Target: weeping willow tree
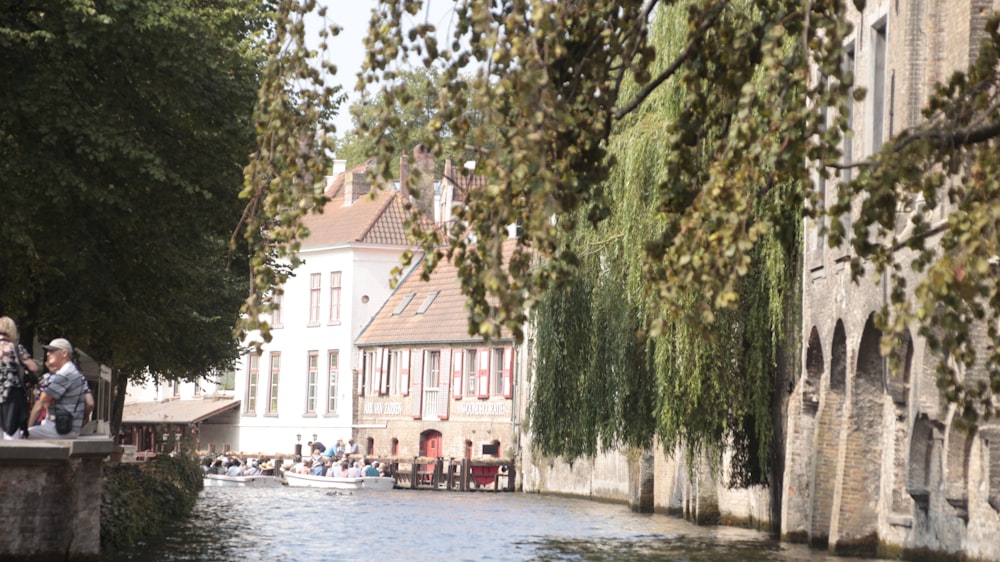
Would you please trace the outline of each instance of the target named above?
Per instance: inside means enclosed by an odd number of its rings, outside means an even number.
[[[757,107],[741,105],[741,90],[754,81],[754,72],[728,83],[712,80],[711,69],[701,76],[694,71],[683,77],[703,87],[684,89],[681,76],[662,85],[614,131],[607,145],[613,164],[605,189],[610,218],[594,226],[583,215],[570,236],[583,257],[577,274],[587,281],[558,285],[545,294],[537,314],[538,368],[532,410],[532,429],[543,451],[570,457],[625,445],[646,448],[657,436],[668,451],[681,443],[691,455],[704,452],[717,461],[726,446],[733,454],[733,484],[765,482],[775,428],[771,413],[779,361],[778,350],[787,343],[786,322],[796,295],[800,219],[776,229],[769,221],[769,213],[788,204],[787,212],[800,218],[808,179],[757,161],[747,154],[743,182],[730,181],[712,197],[702,191],[712,180],[720,144],[733,140],[732,124],[770,126]],[[686,236],[691,205],[726,212],[745,229],[759,231],[744,248],[723,249],[741,270],[725,296],[714,300],[710,286],[696,279],[674,286],[675,272],[658,246],[667,230],[674,232],[671,244]],[[684,49],[689,24],[684,10],[677,8],[659,11],[650,30],[650,44],[663,56],[654,74]],[[721,18],[722,25],[746,26],[758,15],[746,4]],[[574,362],[548,364],[552,341],[573,347]],[[732,113],[697,122],[709,104],[729,108]],[[570,326],[577,330],[590,329],[590,337],[562,343]],[[773,52],[787,55],[795,46],[773,44]],[[706,59],[726,62],[721,51],[706,53]],[[574,413],[541,421],[554,410]],[[686,260],[699,258],[695,248],[687,247]],[[633,82],[625,95],[635,95],[640,88]],[[693,142],[687,132],[693,127],[699,131]],[[580,357],[587,357],[587,368],[580,367]],[[570,398],[572,407],[556,407]],[[663,296],[675,301],[664,308]],[[688,244],[707,243],[694,237]]]

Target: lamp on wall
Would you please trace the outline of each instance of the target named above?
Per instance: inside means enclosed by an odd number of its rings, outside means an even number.
[[[318,437],[316,433],[315,433],[312,435],[313,441],[317,441],[318,439]]]
[[[301,435],[300,433],[296,435],[297,442],[301,442]]]

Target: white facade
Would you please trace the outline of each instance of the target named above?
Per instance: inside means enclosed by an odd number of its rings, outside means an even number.
[[[301,255],[306,261],[287,282],[282,300],[280,326],[272,329],[272,341],[264,345],[257,366],[257,388],[255,400],[251,391],[250,356],[244,356],[237,366],[235,397],[242,400],[240,423],[233,447],[236,451],[292,454],[297,443],[305,444],[316,439],[330,446],[340,438],[346,442],[352,435],[354,391],[354,371],[358,363],[353,341],[389,295],[391,270],[398,265],[403,248],[344,244],[330,247],[304,248]],[[341,273],[340,318],[331,320],[331,273]],[[319,322],[310,322],[312,282],[317,273],[319,281]],[[272,365],[278,356],[277,400],[272,400]],[[314,380],[310,380],[310,363],[312,359]]]

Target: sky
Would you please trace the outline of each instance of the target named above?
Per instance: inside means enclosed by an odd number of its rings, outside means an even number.
[[[342,86],[344,92],[349,93],[349,100],[342,107],[334,122],[338,136],[342,136],[351,129],[351,123],[348,108],[350,103],[358,99],[358,95],[354,90],[365,53],[363,41],[367,33],[371,11],[378,5],[378,0],[320,0],[319,4],[325,4],[327,8],[326,19],[342,28],[340,35],[328,39],[329,52],[327,56],[337,67],[337,73],[333,78],[333,82]],[[420,14],[412,19],[414,23],[426,20],[435,25],[440,33],[448,28],[451,18],[452,0],[427,0],[425,8]],[[318,31],[320,22],[318,18],[306,29]]]

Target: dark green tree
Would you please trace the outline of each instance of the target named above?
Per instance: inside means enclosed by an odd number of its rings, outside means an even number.
[[[229,239],[240,218],[242,169],[255,144],[253,114],[262,52],[256,47],[271,23],[268,3],[248,0],[146,2],[138,0],[78,0],[70,2],[4,2],[0,14],[0,169],[4,217],[0,224],[0,310],[18,320],[26,334],[43,340],[63,335],[118,374],[115,419],[119,421],[125,384],[151,373],[167,379],[193,380],[231,366],[239,351],[234,332],[240,303],[247,291],[246,258],[229,254]]]

